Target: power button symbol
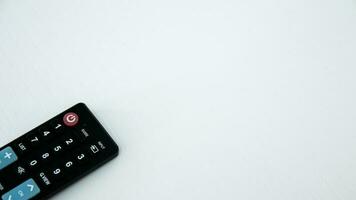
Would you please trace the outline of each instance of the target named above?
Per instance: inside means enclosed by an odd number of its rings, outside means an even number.
[[[65,114],[63,118],[63,121],[66,126],[74,126],[78,123],[79,119],[78,115],[75,113],[72,112]]]

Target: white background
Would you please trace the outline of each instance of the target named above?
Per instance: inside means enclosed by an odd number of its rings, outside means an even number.
[[[352,200],[356,198],[356,37],[356,0],[245,0],[184,0],[174,1],[154,0],[48,1],[0,0],[0,145],[4,145],[58,113],[80,101],[86,102],[121,147],[120,156],[83,180],[55,196],[53,200],[138,200],[142,199],[163,200],[216,200]]]

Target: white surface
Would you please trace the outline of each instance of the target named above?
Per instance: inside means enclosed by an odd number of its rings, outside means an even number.
[[[120,157],[53,198],[57,200],[109,200],[170,199],[183,200],[212,199],[235,200],[352,200],[356,198],[356,79],[356,0],[296,0],[212,1],[194,0],[172,1],[94,1],[90,0],[30,1],[0,0],[0,134],[0,140],[3,145],[79,101],[87,103],[121,147]]]

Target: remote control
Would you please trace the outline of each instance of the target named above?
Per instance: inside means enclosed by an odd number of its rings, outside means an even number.
[[[85,104],[80,103],[76,105],[37,127],[6,145],[0,149],[0,192],[1,200],[38,200],[47,199],[97,168],[118,155],[119,150],[117,145],[99,122],[90,111]]]

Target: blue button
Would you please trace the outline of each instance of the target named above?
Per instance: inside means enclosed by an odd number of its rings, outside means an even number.
[[[33,179],[29,179],[11,190],[3,195],[2,196],[2,200],[28,200],[40,193],[40,189],[39,188]]]
[[[0,151],[0,170],[6,167],[17,160],[18,158],[17,156],[11,147],[6,147],[6,148]]]

